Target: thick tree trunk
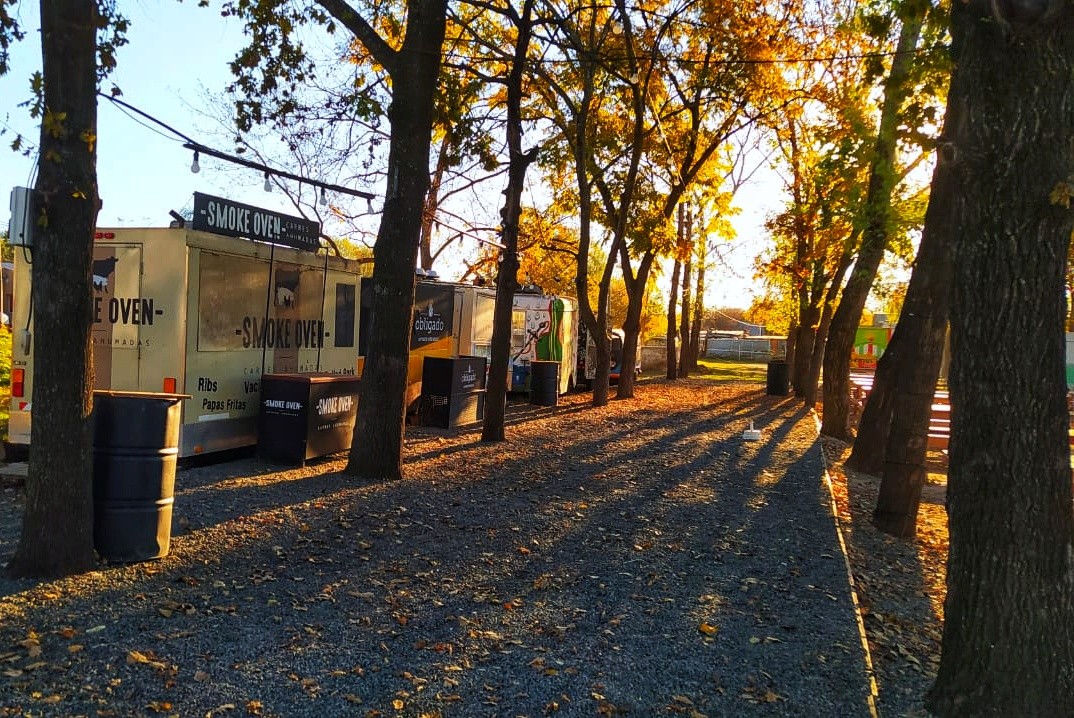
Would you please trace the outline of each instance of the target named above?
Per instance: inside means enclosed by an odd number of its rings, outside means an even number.
[[[667,380],[674,380],[678,377],[677,364],[677,349],[676,345],[677,335],[677,313],[678,293],[681,269],[681,261],[676,258],[673,267],[667,314],[666,353],[667,362],[666,375]]]
[[[637,365],[641,324],[641,315],[644,304],[643,298],[656,254],[650,250],[645,253],[641,259],[632,292],[641,295],[628,301],[627,316],[624,326],[624,337],[621,368],[616,398],[621,399],[634,398],[635,376],[634,370]]]
[[[881,474],[884,461],[884,452],[890,427],[895,397],[894,391],[895,375],[900,365],[900,359],[903,355],[902,346],[905,340],[898,336],[898,329],[877,363],[872,386],[862,412],[851,454],[846,461],[846,466],[856,471],[876,476]],[[899,323],[909,318],[901,317]]]
[[[502,441],[505,437],[505,417],[508,373],[510,369],[513,303],[514,290],[517,282],[519,225],[521,213],[521,199],[527,170],[536,158],[536,149],[522,153],[522,82],[526,55],[532,34],[532,12],[534,0],[525,0],[521,15],[517,20],[518,32],[511,69],[507,79],[507,118],[506,133],[509,152],[508,181],[502,213],[502,258],[498,274],[490,366],[482,434],[482,441]]]
[[[47,114],[42,125],[38,179],[34,194],[37,206],[32,271],[36,372],[32,400],[34,408],[24,514],[20,540],[9,568],[14,575],[49,577],[81,572],[94,566],[93,535],[92,466],[91,260],[94,229],[99,204],[96,171],[96,36],[98,20],[95,3],[66,0],[47,0],[41,3],[44,107]]]
[[[860,471],[883,477],[873,522],[882,530],[900,536],[910,536],[914,533],[921,488],[925,475],[924,467],[933,395],[942,357],[947,318],[950,277],[949,247],[954,238],[950,219],[952,207],[951,172],[948,164],[940,161],[934,172],[923,234],[901,314],[890,343],[878,363],[873,389],[859,425],[858,435],[847,464]],[[945,126],[951,126],[954,116],[949,113]]]
[[[789,368],[794,365],[796,358],[796,352],[798,325],[797,318],[792,318],[790,325],[788,329],[786,345],[786,354],[784,358]]]
[[[1049,716],[1070,714],[1074,699],[1074,513],[1065,397],[1063,280],[1074,217],[1071,210],[1074,149],[1069,133],[1074,121],[1074,6],[1070,3],[991,2],[974,0],[951,4],[954,67],[948,103],[961,114],[939,150],[955,171],[952,261],[950,392],[953,407],[947,499],[950,535],[942,658],[936,681],[927,698],[928,709],[941,716]],[[994,18],[993,7],[1003,8],[1012,15]]]
[[[446,23],[446,0],[412,0],[408,5],[406,38],[392,69],[393,95],[389,113],[391,128],[387,183],[382,219],[374,249],[371,314],[374,318],[369,329],[369,345],[362,377],[362,394],[346,474],[368,478],[391,479],[402,477],[402,453],[410,336],[413,314],[415,273],[424,203],[430,180],[429,162],[434,101]]]
[[[848,441],[853,437],[849,424],[849,363],[857,328],[863,309],[888,243],[888,228],[895,174],[896,132],[900,110],[908,90],[907,76],[920,36],[926,4],[922,4],[921,12],[904,19],[887,83],[865,201],[866,224],[858,257],[834,315],[826,346],[823,367],[823,418],[821,434]]]
[[[817,325],[819,312],[814,312],[811,308],[797,330],[795,342],[796,346],[794,363],[788,366],[792,377],[792,388],[795,396],[804,398],[808,392],[809,384],[809,367],[817,340]]]

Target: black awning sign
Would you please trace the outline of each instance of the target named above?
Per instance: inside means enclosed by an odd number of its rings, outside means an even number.
[[[320,223],[302,218],[283,214],[217,197],[194,192],[193,229],[222,235],[252,239],[314,252],[319,249]]]

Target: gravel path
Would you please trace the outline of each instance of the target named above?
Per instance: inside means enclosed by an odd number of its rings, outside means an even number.
[[[869,716],[871,701],[866,665],[812,417],[792,401],[769,397],[755,384],[689,382],[639,384],[636,399],[593,410],[584,395],[565,397],[555,409],[511,405],[508,442],[482,446],[475,431],[408,430],[406,480],[358,485],[342,476],[340,459],[291,470],[252,458],[180,471],[178,479],[172,553],[163,560],[111,567],[61,581],[37,583],[0,578],[0,715],[357,716]],[[22,499],[11,486],[0,488],[0,564],[14,551]],[[746,443],[740,436],[752,417],[764,440]]]

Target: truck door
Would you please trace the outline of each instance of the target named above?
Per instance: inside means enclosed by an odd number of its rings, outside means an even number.
[[[92,337],[95,378],[94,389],[140,390],[140,359],[143,338],[140,326],[153,323],[153,302],[142,297],[142,244],[96,244],[93,249],[92,273],[93,311]]]

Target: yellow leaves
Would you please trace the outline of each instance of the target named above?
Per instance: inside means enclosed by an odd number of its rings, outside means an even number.
[[[35,658],[41,656],[42,650],[36,633],[30,632],[27,638],[19,642],[19,645],[27,649],[27,654],[29,658]]]
[[[538,657],[531,661],[530,661],[528,665],[538,671],[544,676],[553,677],[559,675],[560,672],[557,668],[546,665],[544,658]]]
[[[685,714],[692,718],[705,718],[705,715],[700,712],[696,709],[695,704],[690,698],[682,695],[676,695],[672,697],[672,702],[666,707],[669,712],[680,714]]]
[[[144,653],[134,650],[130,650],[125,658],[128,665],[146,665],[158,671],[162,672],[168,669],[167,664],[156,659],[155,655],[150,652]]]
[[[787,699],[769,688],[763,690],[747,690],[742,693],[740,697],[750,702],[759,704],[762,703],[772,703]]]
[[[89,152],[92,153],[94,152],[97,136],[94,130],[90,129],[84,129],[80,134],[80,138],[87,146]]]
[[[701,633],[707,636],[713,636],[717,634],[719,630],[718,626],[703,621],[699,624],[698,629]]]
[[[1053,188],[1049,195],[1049,202],[1055,206],[1060,206],[1066,209],[1071,209],[1071,201],[1074,196],[1074,185],[1066,181],[1059,181]]]
[[[197,612],[193,605],[186,603],[181,603],[171,600],[164,600],[158,608],[158,614],[166,618],[170,618],[177,613],[187,615],[193,615]]]
[[[245,706],[247,714],[255,716],[261,716],[263,708],[262,701],[252,699],[247,701]]]
[[[65,132],[64,123],[67,117],[67,112],[54,112],[50,109],[46,109],[45,113],[42,119],[42,130],[52,137],[58,139],[62,137]]]

